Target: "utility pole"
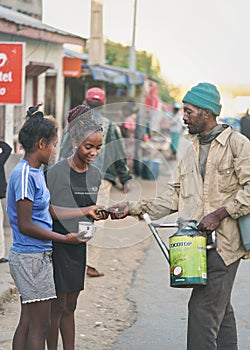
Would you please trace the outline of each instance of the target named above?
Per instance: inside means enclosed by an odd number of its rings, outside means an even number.
[[[136,54],[135,43],[136,29],[136,25],[137,7],[137,0],[134,0],[134,4],[133,21],[132,36],[132,40],[130,48],[129,59],[129,68],[131,71],[135,71],[136,69]],[[135,85],[132,84],[131,86],[130,84],[129,95],[132,97],[136,96],[135,95]]]
[[[91,17],[90,32],[89,49],[89,53],[88,64],[91,65],[104,65],[105,61],[105,48],[103,36],[103,0],[91,0]]]

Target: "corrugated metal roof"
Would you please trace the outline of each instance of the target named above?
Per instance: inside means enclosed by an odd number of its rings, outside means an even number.
[[[66,32],[45,24],[41,21],[32,17],[13,10],[7,8],[2,6],[0,6],[0,19],[2,19],[8,22],[33,28],[59,34],[65,36],[80,37],[71,33]]]

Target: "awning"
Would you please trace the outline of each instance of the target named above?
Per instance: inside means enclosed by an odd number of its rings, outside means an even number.
[[[71,50],[66,47],[63,47],[64,57],[76,58],[80,58],[83,61],[87,61],[88,57],[88,54],[84,52],[78,52]]]
[[[138,71],[132,71],[126,68],[109,66],[105,65],[107,66],[89,66],[90,71],[94,80],[109,82],[114,84],[129,85],[142,85],[144,82],[145,78],[144,74]]]
[[[35,77],[38,76],[43,73],[49,69],[53,69],[54,67],[55,66],[51,63],[47,63],[33,62],[29,62],[29,63],[26,67],[26,75],[31,77]]]
[[[99,65],[90,65],[86,62],[88,58],[88,54],[76,52],[66,48],[64,48],[64,58],[77,58],[82,60],[82,69],[89,69],[93,79],[98,81],[107,82],[114,84],[127,85],[140,85],[144,84],[145,76],[143,72],[130,70],[129,68],[118,67],[105,64],[101,66]]]

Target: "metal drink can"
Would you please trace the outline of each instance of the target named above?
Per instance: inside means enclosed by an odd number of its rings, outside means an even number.
[[[169,238],[170,246],[170,281],[171,287],[191,287],[197,285],[207,285],[207,272],[206,249],[206,237],[199,235],[194,235],[190,236],[188,235],[178,236],[174,235]]]

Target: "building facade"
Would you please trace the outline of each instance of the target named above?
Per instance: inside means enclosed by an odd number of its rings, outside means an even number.
[[[63,125],[64,113],[65,83],[65,79],[63,69],[63,45],[66,43],[77,45],[84,49],[86,45],[86,39],[68,33],[43,24],[41,20],[42,14],[42,0],[26,0],[6,1],[0,0],[0,42],[7,43],[24,43],[24,94],[23,103],[19,105],[9,104],[4,104],[0,105],[0,137],[11,145],[18,153],[17,135],[19,131],[20,127],[23,123],[27,108],[38,103],[43,103],[43,109],[46,114],[54,115],[58,122],[59,128]]]

